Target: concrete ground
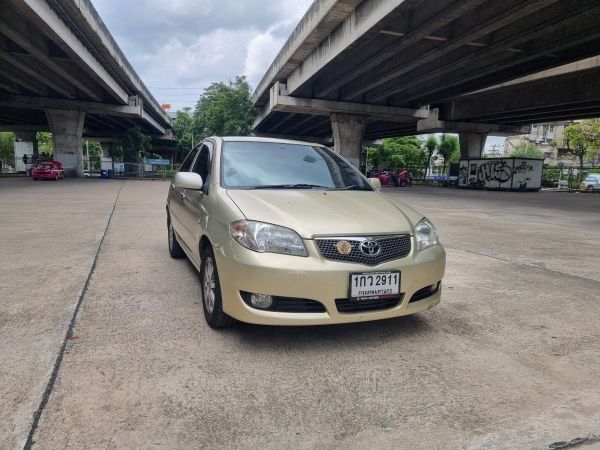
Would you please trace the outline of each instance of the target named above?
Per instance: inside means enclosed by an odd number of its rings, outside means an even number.
[[[35,183],[26,179],[0,180],[0,449],[21,448],[31,432],[33,448],[366,448],[547,448],[555,442],[583,438],[589,449],[600,446],[600,266],[600,196],[583,194],[475,192],[434,188],[385,189],[387,194],[399,197],[428,215],[437,225],[449,254],[442,304],[419,316],[353,325],[303,328],[261,327],[241,324],[225,331],[209,330],[203,319],[198,279],[190,263],[168,258],[164,208],[166,182],[89,180]],[[71,339],[64,340],[78,304]],[[67,345],[63,360],[57,359],[64,341]]]

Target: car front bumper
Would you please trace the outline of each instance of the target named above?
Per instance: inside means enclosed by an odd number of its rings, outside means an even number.
[[[32,177],[42,179],[54,179],[56,176],[56,174],[52,173],[32,173]]]
[[[215,248],[215,256],[219,275],[224,311],[229,315],[243,322],[270,325],[313,325],[346,323],[377,320],[412,314],[429,309],[440,302],[441,287],[432,295],[419,301],[409,302],[416,291],[442,281],[445,269],[445,252],[441,244],[416,253],[414,248],[408,256],[372,267],[359,264],[332,261],[323,259],[312,240],[304,240],[309,253],[308,258],[267,253],[257,253],[246,249],[234,241],[229,241],[225,245]],[[349,273],[389,271],[401,270],[400,292],[404,295],[398,305],[382,310],[342,313],[337,310],[336,299],[346,299],[348,295]],[[241,291],[253,293],[313,300],[322,303],[327,311],[318,313],[265,311],[251,307],[244,302],[241,295]]]

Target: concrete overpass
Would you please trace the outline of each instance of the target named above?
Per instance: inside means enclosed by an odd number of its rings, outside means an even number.
[[[169,145],[172,139],[169,118],[132,68],[89,0],[3,0],[0,11],[0,131],[15,131],[18,137],[25,140],[34,139],[35,131],[52,131],[55,158],[62,161],[68,173],[78,176],[83,176],[82,136],[113,140],[123,135],[129,127],[138,126],[153,138],[154,146]]]
[[[460,133],[462,156],[480,156],[487,134],[520,134],[528,131],[528,125],[534,122],[600,116],[600,64],[596,56],[600,54],[600,2],[592,0],[315,0],[265,74],[254,93],[253,101],[261,111],[253,127],[257,134],[293,136],[305,139],[326,140],[333,138],[337,150],[357,161],[362,141],[394,136],[445,131]]]

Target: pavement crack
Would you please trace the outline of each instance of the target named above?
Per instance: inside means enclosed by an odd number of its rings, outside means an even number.
[[[25,450],[30,450],[34,443],[33,439],[43,413],[47,405],[57,379],[62,363],[66,349],[67,344],[73,335],[73,331],[79,312],[88,289],[91,278],[95,270],[101,248],[108,231],[123,185],[122,181],[116,196],[107,222],[101,239],[97,248],[92,265],[89,271],[84,284],[71,318],[69,325],[53,367],[52,372],[47,384],[38,408],[34,414],[32,424],[26,441],[23,448]]]
[[[598,284],[600,284],[600,281],[595,279],[558,270],[548,268],[542,263],[531,261],[524,261],[521,259],[509,257],[487,252],[480,252],[450,245],[444,244],[445,248],[455,250],[486,257],[518,265],[534,268],[548,272],[591,282]]]
[[[580,446],[587,445],[591,445],[600,442],[600,435],[590,435],[586,437],[579,437],[572,439],[568,441],[561,441],[555,442],[549,445],[549,449],[554,450],[571,449]]]

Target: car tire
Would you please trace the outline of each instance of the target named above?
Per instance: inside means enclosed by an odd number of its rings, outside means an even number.
[[[177,259],[184,257],[184,252],[179,243],[177,237],[171,224],[170,218],[167,222],[168,234],[168,245],[169,253],[172,258]]]
[[[39,179],[40,178],[35,178],[34,176],[33,181],[38,181]]]
[[[220,329],[228,327],[234,323],[234,319],[227,315],[223,310],[222,300],[219,277],[216,262],[212,248],[209,245],[204,251],[202,256],[200,276],[202,295],[202,302],[204,314],[206,321],[211,328]]]
[[[594,187],[592,185],[588,185],[586,189],[589,193],[590,192],[594,191]]]

